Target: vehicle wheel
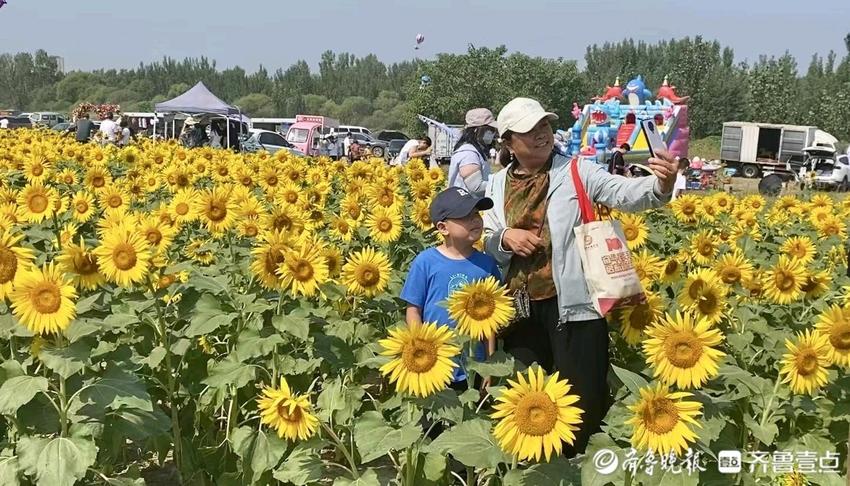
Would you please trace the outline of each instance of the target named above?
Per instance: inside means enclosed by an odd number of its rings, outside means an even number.
[[[750,164],[745,164],[742,169],[742,173],[744,177],[751,178],[755,178],[759,176],[760,170],[758,166]]]
[[[846,176],[842,181],[842,182],[838,184],[837,189],[837,191],[843,192],[847,192],[850,188],[850,182]]]
[[[774,196],[778,195],[781,191],[783,183],[781,177],[775,174],[771,174],[761,179],[761,180],[758,186],[758,190],[760,194],[767,196]]]
[[[377,147],[373,147],[372,152],[373,155],[377,157],[383,157],[384,153],[384,149],[382,147],[376,146]]]

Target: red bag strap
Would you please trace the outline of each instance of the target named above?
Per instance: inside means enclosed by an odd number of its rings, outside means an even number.
[[[579,159],[578,157],[574,157],[571,162],[571,173],[575,189],[577,194],[583,225],[596,220],[595,219],[593,206],[586,192],[578,170]]]

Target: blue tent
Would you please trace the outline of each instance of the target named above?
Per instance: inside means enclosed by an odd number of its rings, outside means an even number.
[[[172,99],[155,105],[155,112],[160,113],[212,114],[228,115],[241,113],[239,109],[226,103],[211,93],[201,81],[184,93]]]

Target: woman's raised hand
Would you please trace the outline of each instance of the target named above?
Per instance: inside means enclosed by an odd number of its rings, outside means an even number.
[[[509,228],[505,230],[502,236],[502,247],[524,257],[528,257],[542,247],[542,239],[532,232],[524,229]]]
[[[668,151],[658,150],[655,157],[651,157],[648,161],[650,168],[657,177],[660,184],[661,192],[664,194],[672,193],[677,174],[678,163],[674,157]]]

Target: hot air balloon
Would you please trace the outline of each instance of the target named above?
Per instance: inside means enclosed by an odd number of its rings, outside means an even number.
[[[415,40],[416,40],[416,44],[415,49],[419,50],[419,45],[425,40],[425,36],[423,34],[419,33],[418,35],[417,33]]]
[[[2,8],[4,6],[8,3],[7,0],[0,0],[0,8]]]

